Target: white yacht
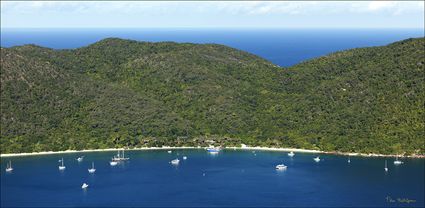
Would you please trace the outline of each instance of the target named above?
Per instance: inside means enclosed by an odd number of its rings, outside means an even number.
[[[11,163],[11,161],[8,162],[10,163],[8,163],[6,168],[6,172],[12,172],[13,170]]]
[[[118,163],[118,162],[113,160],[111,161],[110,162],[111,167],[112,166],[116,166]]]
[[[319,156],[318,156],[314,158],[315,163],[316,162],[320,162],[321,158],[320,160]]]
[[[64,165],[64,161],[62,157],[61,161],[61,165],[57,168],[59,168],[59,170],[65,170],[66,167]]]
[[[78,157],[76,160],[79,162],[82,162],[84,157],[85,156],[80,156],[82,157]]]
[[[84,183],[83,182],[82,189],[86,189],[88,186],[88,184]]]
[[[179,159],[175,159],[171,161],[171,164],[176,165],[178,165],[180,161]]]
[[[294,155],[294,152],[290,151],[292,152],[288,153],[289,158],[290,157],[294,157],[295,153]]]
[[[210,147],[206,149],[208,150],[207,151],[212,154],[216,154],[219,153],[220,149],[221,151],[220,147]]]
[[[384,168],[385,172],[388,172],[387,164],[387,160],[385,160],[385,167]]]
[[[92,162],[92,168],[88,169],[89,174],[90,173],[94,173],[96,170],[94,167],[94,162]]]
[[[404,163],[397,158],[399,157],[396,157],[396,160],[394,162],[395,165],[399,165]]]
[[[286,170],[287,168],[288,167],[283,164],[280,164],[275,167],[277,170]]]

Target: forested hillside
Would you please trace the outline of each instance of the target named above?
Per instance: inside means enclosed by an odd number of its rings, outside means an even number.
[[[282,68],[254,55],[221,45],[164,42],[158,43],[141,42],[110,38],[85,47],[72,50],[56,50],[30,45],[1,49],[1,153],[77,149],[177,145],[209,145],[206,141],[213,140],[222,145],[237,145],[242,143],[253,145],[318,149],[332,151],[388,153],[425,154],[424,139],[424,52],[424,38],[406,40],[381,47],[362,48],[339,52],[305,62],[289,68]]]

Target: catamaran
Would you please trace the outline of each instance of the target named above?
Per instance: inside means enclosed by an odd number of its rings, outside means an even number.
[[[11,161],[8,162],[10,163],[8,163],[6,168],[6,172],[12,172],[13,170],[11,163]]]
[[[404,163],[397,158],[399,157],[396,157],[396,160],[394,162],[395,165],[399,165]]]
[[[387,164],[387,160],[385,160],[385,169],[384,167],[385,172],[388,172]]]
[[[126,158],[125,155],[124,150],[122,150],[122,154],[121,155],[119,150],[118,153],[118,154],[112,158],[112,161],[119,161],[117,162],[121,161],[125,161],[130,159],[131,158]]]
[[[292,152],[288,153],[289,158],[290,157],[293,157],[295,155],[294,152],[290,151]]]
[[[89,174],[90,173],[94,173],[96,170],[94,167],[94,162],[92,162],[92,168],[88,169]]]
[[[314,158],[315,163],[316,162],[320,162],[321,158],[320,160],[319,156],[318,156]]]
[[[59,170],[65,170],[66,167],[64,165],[64,161],[62,157],[61,161],[61,165],[57,168],[59,168]]]

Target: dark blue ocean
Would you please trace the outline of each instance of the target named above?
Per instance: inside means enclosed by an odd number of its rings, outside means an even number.
[[[241,207],[330,206],[339,207],[343,206],[394,207],[424,207],[424,159],[403,159],[404,164],[397,166],[393,164],[394,158],[375,158],[351,157],[351,163],[347,162],[347,156],[322,155],[319,163],[312,161],[316,154],[298,153],[292,159],[284,152],[225,150],[216,155],[209,154],[205,149],[196,150],[174,150],[170,155],[166,150],[126,151],[131,160],[111,167],[109,161],[116,152],[79,153],[36,156],[1,158],[1,207],[35,206],[40,207],[63,206],[128,207],[132,206],[167,207],[217,207],[224,206]],[[62,172],[58,170],[58,160],[63,157],[66,170]],[[5,173],[6,163],[11,159],[14,170],[10,173]],[[284,171],[275,171],[275,166],[281,163],[287,165],[288,169]],[[97,172],[91,174],[87,172],[93,161]],[[179,157],[180,163],[177,167],[168,162]],[[90,186],[84,191],[81,187],[84,182]],[[83,162],[78,162],[76,158],[85,155]],[[387,160],[389,171],[384,171],[385,160]],[[182,156],[188,156],[187,160],[182,160]]]
[[[380,46],[404,39],[416,37],[423,37],[425,32],[421,29],[221,29],[216,29],[1,29],[1,47],[8,47],[26,44],[36,44],[42,46],[58,49],[67,49],[81,47],[109,37],[116,37],[144,41],[151,41],[155,42],[162,41],[188,42],[195,43],[213,43],[222,44],[249,52],[255,54],[281,66],[290,66],[306,60],[327,54],[333,52],[352,48],[374,46]]]

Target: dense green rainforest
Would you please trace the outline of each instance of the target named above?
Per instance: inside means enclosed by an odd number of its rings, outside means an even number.
[[[1,49],[1,153],[77,149],[122,147],[199,145],[204,146],[211,144],[232,146],[242,144],[279,147],[291,147],[337,151],[370,153],[425,154],[424,139],[424,92],[425,38],[410,39],[380,47],[360,48],[334,53],[287,68],[282,68],[254,55],[221,45],[163,42],[155,43],[109,38],[85,47],[71,50],[56,50],[30,45]]]

